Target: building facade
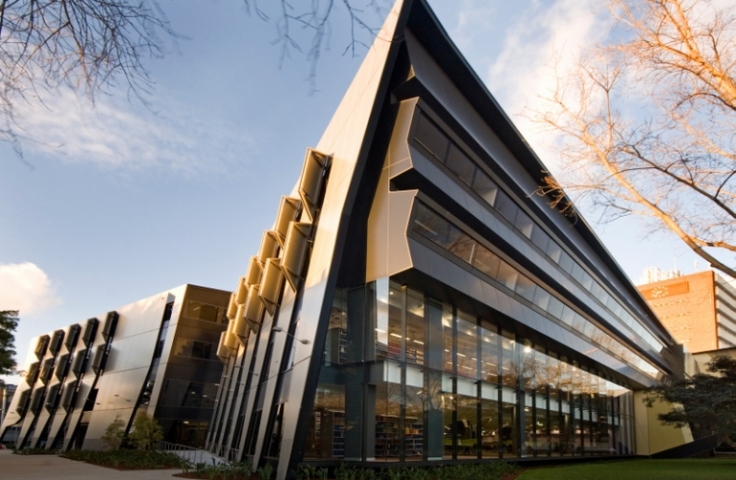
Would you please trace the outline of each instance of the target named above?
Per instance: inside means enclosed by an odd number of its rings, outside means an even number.
[[[736,347],[736,291],[733,284],[717,273],[710,270],[642,285],[638,287],[658,317],[675,339],[693,353]]]
[[[124,421],[128,432],[137,412],[147,412],[159,421],[167,441],[202,447],[212,411],[223,364],[216,357],[218,340],[227,323],[225,312],[230,296],[229,292],[191,285],[183,285],[90,319],[54,331],[32,340],[25,366],[25,381],[18,387],[5,420],[0,428],[0,437],[18,431],[17,445],[21,447],[66,449],[75,448],[100,449],[104,446],[101,439],[107,427],[118,417]]]
[[[646,414],[637,417],[637,390],[682,374],[682,351],[585,222],[564,216],[535,194],[547,171],[455,47],[424,0],[396,3],[317,147],[307,152],[301,176],[291,194],[282,198],[272,230],[268,230],[228,306],[229,324],[217,352],[226,365],[207,442],[209,450],[232,460],[251,459],[255,468],[267,461],[276,464],[279,480],[303,462],[424,463],[526,457],[647,454],[686,442],[688,434],[674,429],[657,438]]]

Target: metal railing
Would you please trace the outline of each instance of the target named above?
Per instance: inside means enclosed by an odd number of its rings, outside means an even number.
[[[172,443],[170,442],[161,441],[156,444],[156,450],[174,453],[181,458],[189,462],[190,464],[195,465],[202,463],[209,464],[219,464],[231,461],[226,455],[217,455],[221,452],[213,453],[205,450],[190,446]]]

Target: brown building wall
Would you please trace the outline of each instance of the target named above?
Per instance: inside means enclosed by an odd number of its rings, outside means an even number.
[[[713,271],[707,271],[639,286],[638,288],[664,325],[678,342],[682,343],[691,352],[699,352],[718,349],[718,337],[715,304],[714,275]]]

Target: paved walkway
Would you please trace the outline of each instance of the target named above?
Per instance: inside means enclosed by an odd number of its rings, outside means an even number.
[[[53,455],[14,455],[11,450],[0,450],[0,479],[68,480],[168,480],[177,480],[171,475],[182,472],[178,469],[168,470],[149,470],[123,471],[87,464],[82,462],[69,460]]]

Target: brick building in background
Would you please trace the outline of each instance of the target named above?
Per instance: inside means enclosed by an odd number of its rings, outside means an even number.
[[[692,353],[728,348],[736,346],[736,289],[727,279],[712,271],[705,271],[693,274],[680,276],[638,286],[640,291],[670,333]]]

